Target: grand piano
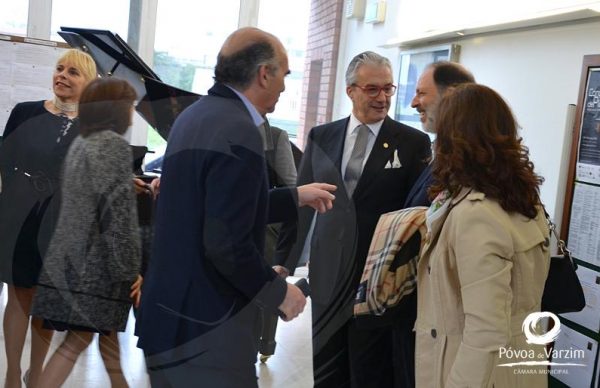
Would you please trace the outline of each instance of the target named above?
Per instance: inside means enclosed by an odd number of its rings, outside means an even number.
[[[136,107],[137,112],[167,141],[170,129],[177,115],[201,96],[197,94],[168,85],[161,81],[159,77],[127,44],[119,35],[106,30],[91,29],[68,27],[62,27],[58,33],[71,47],[79,49],[91,55],[96,63],[98,72],[102,77],[115,76],[126,80],[131,83],[137,93],[141,97]]]
[[[99,75],[103,77],[115,76],[128,81],[134,88],[139,98],[136,109],[143,119],[158,132],[163,139],[167,140],[171,128],[178,114],[202,96],[180,89],[162,82],[158,75],[136,54],[120,36],[107,30],[66,27],[62,27],[58,33],[71,47],[79,49],[89,54],[95,61]],[[143,263],[147,264],[152,236],[152,224],[154,203],[151,195],[141,194],[137,196],[139,222],[142,235]],[[148,150],[146,146],[131,146],[133,155],[133,170],[136,176],[148,182],[157,176],[144,174],[142,167],[144,158]]]
[[[170,85],[161,81],[159,77],[128,45],[119,35],[106,30],[91,29],[68,27],[62,27],[58,33],[71,47],[80,49],[90,54],[95,61],[100,75],[105,76],[115,76],[128,80],[135,89],[138,95],[142,97],[136,107],[137,112],[166,140],[177,115],[202,96]],[[292,143],[292,149],[297,166],[303,152]],[[141,164],[140,155],[143,159],[144,153],[140,150],[134,151],[134,156],[137,162]]]

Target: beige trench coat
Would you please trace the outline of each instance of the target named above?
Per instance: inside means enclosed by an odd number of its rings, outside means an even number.
[[[451,211],[436,220],[428,233],[418,268],[418,311],[416,325],[416,380],[418,388],[469,387],[487,387],[526,388],[547,387],[547,375],[542,373],[547,367],[497,367],[501,363],[525,361],[526,359],[499,359],[500,348],[535,350],[537,355],[544,351],[541,347],[527,344],[522,331],[523,320],[531,312],[539,311],[550,260],[548,226],[542,209],[534,221],[521,215],[505,212],[496,201],[485,198],[485,194],[464,188],[451,204]],[[525,375],[515,369],[529,371]]]

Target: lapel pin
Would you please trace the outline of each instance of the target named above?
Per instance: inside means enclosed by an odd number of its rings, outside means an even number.
[[[383,146],[383,147],[387,149],[388,147],[389,149],[389,144],[388,143],[384,143]]]

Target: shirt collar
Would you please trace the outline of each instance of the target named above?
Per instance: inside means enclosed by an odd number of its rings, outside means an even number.
[[[225,85],[235,93],[240,99],[244,104],[249,112],[254,123],[258,127],[264,123],[264,119],[255,107],[247,97],[229,85]]]
[[[371,133],[372,134],[376,137],[377,137],[382,125],[384,120],[379,121],[374,123],[366,124],[369,128]],[[351,114],[350,117],[348,129],[349,129],[349,134],[356,129],[356,127],[363,124],[362,122],[357,119],[354,115],[355,114]]]

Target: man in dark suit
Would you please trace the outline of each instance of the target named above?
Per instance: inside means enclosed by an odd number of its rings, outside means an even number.
[[[346,91],[353,104],[352,116],[311,129],[299,171],[298,184],[317,180],[337,185],[336,201],[332,210],[325,214],[317,215],[310,211],[301,211],[298,222],[298,238],[290,253],[278,251],[279,261],[289,269],[294,269],[301,258],[309,258],[309,277],[311,286],[313,333],[313,360],[315,387],[391,387],[393,380],[391,327],[380,327],[378,320],[361,322],[353,318],[353,304],[375,226],[381,214],[402,208],[407,193],[430,157],[430,141],[426,134],[397,122],[387,116],[391,99],[396,89],[389,60],[373,52],[364,52],[353,58],[346,73]]]
[[[262,140],[257,127],[263,123],[263,115],[273,111],[279,95],[284,89],[284,78],[289,72],[286,52],[279,40],[272,35],[255,28],[243,28],[229,36],[218,55],[214,85],[205,96],[182,112],[172,128],[165,157],[156,217],[153,252],[145,280],[137,322],[138,346],[144,349],[152,387],[188,387],[192,385],[211,387],[256,387],[254,325],[259,306],[288,320],[295,318],[303,310],[306,300],[299,288],[284,281],[263,259],[266,222],[296,218],[296,202],[323,211],[332,206],[334,185],[313,184],[291,189],[275,189],[269,193]]]
[[[424,130],[430,133],[435,133],[435,120],[438,105],[444,92],[451,86],[467,82],[475,82],[472,74],[459,64],[447,61],[433,62],[427,66],[417,82],[416,93],[410,105],[420,113],[420,118]],[[413,331],[407,332],[407,327],[412,328],[416,319],[417,301],[416,291],[402,299],[402,307],[404,312],[402,322],[395,322],[393,331],[395,378],[395,388],[415,387],[414,364],[415,339]],[[431,163],[429,163],[422,172],[408,194],[403,207],[430,206],[431,202],[428,191],[432,183]]]
[[[439,103],[444,93],[449,87],[464,83],[475,82],[473,75],[460,64],[446,61],[433,62],[427,66],[417,82],[415,95],[411,102],[411,106],[419,112],[424,131],[431,133],[436,133],[435,126],[436,124],[435,119]],[[405,207],[424,206],[429,206],[431,202],[427,192],[432,183],[431,172],[431,165],[429,164],[421,174],[409,193],[406,200]]]

